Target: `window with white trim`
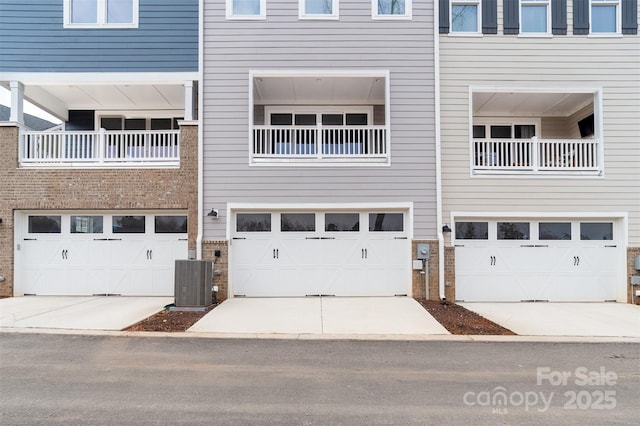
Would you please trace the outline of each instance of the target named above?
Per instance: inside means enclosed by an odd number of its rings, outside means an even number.
[[[372,0],[372,19],[411,19],[412,15],[412,0]]]
[[[592,34],[616,34],[621,33],[621,0],[590,0],[590,30]]]
[[[339,15],[339,0],[299,0],[299,19],[338,19]]]
[[[551,24],[551,9],[550,0],[522,0],[520,3],[520,33],[529,34],[550,34]]]
[[[64,0],[63,7],[64,11],[64,28],[137,28],[139,19],[138,15],[139,5],[139,0]]]
[[[451,10],[450,15],[451,22],[450,23],[451,33],[479,33],[481,26],[480,21],[481,17],[480,0],[451,0],[450,5]]]
[[[266,19],[266,0],[226,0],[226,19],[249,20],[257,20]]]

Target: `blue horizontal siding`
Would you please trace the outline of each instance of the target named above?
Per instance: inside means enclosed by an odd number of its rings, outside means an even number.
[[[98,72],[102,71],[119,72],[147,72],[197,71],[198,61],[198,0],[139,0],[139,27],[134,29],[63,29],[63,0],[0,0],[0,71],[7,72]]]

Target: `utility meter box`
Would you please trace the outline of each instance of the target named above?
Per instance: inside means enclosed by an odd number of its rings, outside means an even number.
[[[213,262],[204,260],[175,260],[175,307],[206,307],[212,304],[213,264]]]
[[[417,245],[417,251],[416,255],[417,259],[428,259],[430,254],[430,246],[427,244],[421,243]]]

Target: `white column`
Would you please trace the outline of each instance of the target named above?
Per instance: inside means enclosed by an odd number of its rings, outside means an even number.
[[[194,110],[195,105],[194,86],[193,81],[185,81],[184,85],[185,91],[184,114],[184,121],[190,121],[194,120],[194,115],[195,117]]]
[[[16,122],[20,124],[24,124],[24,115],[23,111],[24,97],[24,86],[21,82],[15,81],[11,81],[10,84],[11,95],[10,116],[9,121]]]

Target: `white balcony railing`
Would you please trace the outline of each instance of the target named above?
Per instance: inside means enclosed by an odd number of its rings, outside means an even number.
[[[179,165],[180,155],[179,130],[145,131],[67,131],[21,132],[19,158],[20,166],[37,167],[54,167],[58,166],[79,167],[90,167],[94,166],[111,167],[169,166]]]
[[[388,158],[389,149],[388,126],[350,126],[320,126],[253,126],[252,154],[252,160],[256,161],[271,160],[309,160],[313,161],[318,160],[328,161],[335,160],[385,162]]]
[[[474,139],[472,164],[474,172],[478,173],[487,172],[512,171],[535,172],[597,172],[601,170],[599,148],[599,143],[597,139],[579,140],[562,140],[534,139]]]

